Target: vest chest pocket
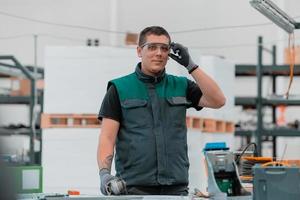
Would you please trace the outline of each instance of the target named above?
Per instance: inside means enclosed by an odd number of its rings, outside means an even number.
[[[125,125],[128,127],[138,127],[145,126],[147,123],[148,119],[147,106],[148,102],[147,100],[139,99],[126,99],[128,100],[121,101],[122,112],[123,120],[124,125]]]
[[[192,103],[187,101],[186,97],[179,96],[177,97],[173,97],[167,98],[167,101],[169,105],[169,109],[168,116],[167,116],[169,120],[172,120],[170,121],[178,126],[185,126],[186,111],[187,107]]]
[[[146,106],[147,102],[147,100],[137,99],[128,99],[130,100],[125,100],[121,102],[122,109],[123,108],[128,109],[139,108],[137,107],[142,107]]]
[[[177,97],[173,97],[167,98],[168,103],[172,106],[187,106],[192,102],[188,102],[186,98],[186,97],[179,96]]]

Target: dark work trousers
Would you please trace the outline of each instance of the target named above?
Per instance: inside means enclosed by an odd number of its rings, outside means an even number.
[[[127,189],[128,195],[174,195],[187,196],[188,194],[188,187],[185,185],[172,185],[170,186],[166,185],[164,186],[127,186]]]

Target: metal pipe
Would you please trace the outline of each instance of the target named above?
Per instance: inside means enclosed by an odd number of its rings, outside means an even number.
[[[277,57],[276,57],[277,55],[276,50],[277,50],[275,45],[273,45],[272,48],[272,62],[273,66],[276,66],[277,62],[276,64]],[[273,157],[276,158],[277,156],[276,150],[277,148],[277,140],[276,136],[273,136],[272,139],[273,153]],[[276,87],[277,89],[276,80],[276,75],[273,75],[272,78],[272,93],[275,94],[276,94]],[[276,106],[272,106],[272,120],[273,124],[276,124],[276,117],[277,119],[276,112]]]
[[[262,42],[263,44],[263,40],[261,36],[259,36],[258,41],[258,63],[256,67],[257,85],[257,100],[256,104],[257,114],[257,128],[255,132],[255,141],[257,145],[257,151],[259,156],[261,156],[262,139],[261,134],[262,136],[263,127],[262,104],[262,69],[263,65],[262,61],[263,47]]]

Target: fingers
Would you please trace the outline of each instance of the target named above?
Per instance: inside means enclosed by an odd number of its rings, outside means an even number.
[[[179,43],[175,43],[173,41],[170,45],[171,48],[175,55],[178,55],[179,59],[180,59],[186,55],[187,53],[188,55],[188,48]]]
[[[172,42],[170,45],[171,48],[173,52],[168,55],[174,60],[185,67],[188,66],[190,58],[188,51],[188,49],[184,46],[178,43],[176,43]]]
[[[179,43],[172,42],[170,45],[170,46],[173,51],[182,50],[188,49],[186,47]]]
[[[179,55],[176,55],[172,53],[169,53],[169,57],[170,57],[177,62],[181,59],[180,58]]]
[[[126,183],[123,179],[119,178],[116,178],[107,183],[107,185],[106,190],[109,195],[120,195],[125,193],[126,191]]]
[[[171,54],[170,52],[169,56],[175,60],[177,61],[179,61],[177,60],[182,58],[181,53],[182,48],[180,47],[183,46],[178,43],[176,43],[172,42],[170,45],[171,48],[174,53],[175,54]]]
[[[178,54],[181,48],[179,47],[182,46],[178,43],[176,43],[172,42],[170,46],[174,53],[177,54]]]

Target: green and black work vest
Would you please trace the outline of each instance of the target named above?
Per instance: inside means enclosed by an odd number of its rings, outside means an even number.
[[[157,79],[146,75],[142,73],[138,65],[135,72],[126,76],[110,81],[108,87],[112,84],[116,87],[121,106],[122,116],[119,130],[116,142],[116,150],[115,161],[117,176],[123,178],[128,186],[132,186],[136,185],[143,186],[172,185],[188,184],[188,174],[189,164],[187,152],[187,144],[186,111],[189,104],[186,98],[187,85],[188,83],[187,78],[170,75],[164,73]]]

